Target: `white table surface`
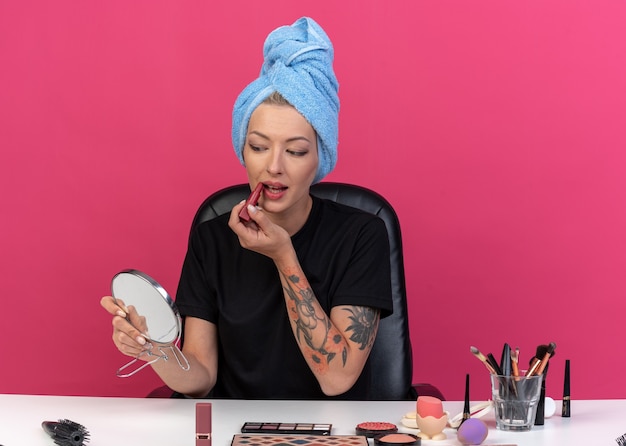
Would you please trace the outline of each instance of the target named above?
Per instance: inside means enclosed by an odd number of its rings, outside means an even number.
[[[24,446],[55,445],[41,427],[41,422],[66,418],[85,425],[91,434],[90,446],[195,446],[195,404],[200,401],[212,403],[213,446],[228,446],[245,421],[300,422],[333,423],[332,435],[354,435],[356,424],[366,421],[386,421],[396,423],[402,432],[417,432],[401,425],[400,421],[404,414],[415,410],[415,404],[411,402],[276,401],[207,400],[154,399],[16,395],[0,395],[0,446]],[[626,433],[626,400],[588,400],[584,401],[572,401],[572,418],[563,418],[559,415],[561,403],[557,400],[557,414],[545,420],[545,426],[536,426],[529,432],[504,432],[496,430],[493,412],[482,419],[489,425],[489,434],[483,445],[509,444],[541,446],[617,445],[616,439]],[[445,429],[448,439],[440,441],[422,441],[425,446],[440,446],[459,445],[454,429]],[[454,415],[462,410],[462,402],[444,402],[444,408]]]

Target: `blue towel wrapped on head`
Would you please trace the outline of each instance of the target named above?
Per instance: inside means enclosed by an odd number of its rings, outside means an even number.
[[[254,110],[269,96],[274,92],[278,92],[303,115],[316,131],[317,136],[319,163],[314,183],[321,181],[335,166],[337,158],[339,101],[338,94],[338,83],[332,67],[334,52],[332,43],[322,28],[311,18],[303,17],[290,26],[279,27],[268,35],[264,45],[264,61],[260,76],[245,88],[236,100],[233,111],[232,138],[235,152],[243,165],[243,148],[245,143],[249,119]]]

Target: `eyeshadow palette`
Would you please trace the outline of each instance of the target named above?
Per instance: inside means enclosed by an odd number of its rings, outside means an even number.
[[[368,446],[368,442],[366,436],[336,435],[319,436],[317,435],[285,435],[235,434],[231,446]]]
[[[291,423],[269,422],[245,422],[241,429],[241,433],[252,433],[275,434],[281,435],[288,434],[324,435],[325,436],[330,435],[332,424],[322,423]]]

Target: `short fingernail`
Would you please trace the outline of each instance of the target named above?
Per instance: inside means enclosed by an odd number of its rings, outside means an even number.
[[[250,205],[247,206],[248,212],[253,214],[257,212],[257,207],[250,204]]]
[[[119,316],[123,318],[126,318],[126,313],[121,310],[119,310],[115,313]]]
[[[144,345],[146,343],[146,339],[142,336],[138,336],[136,339],[136,340],[140,345]]]

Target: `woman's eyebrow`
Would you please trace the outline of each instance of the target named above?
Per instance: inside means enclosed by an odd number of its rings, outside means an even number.
[[[287,139],[286,142],[291,142],[301,140],[310,143],[310,139],[304,136],[295,136]],[[269,140],[270,138],[266,135],[256,130],[251,130],[250,133],[258,136],[264,139]]]
[[[265,139],[269,139],[270,138],[266,135],[258,131],[254,130],[253,130],[248,133],[251,135],[253,134]]]

